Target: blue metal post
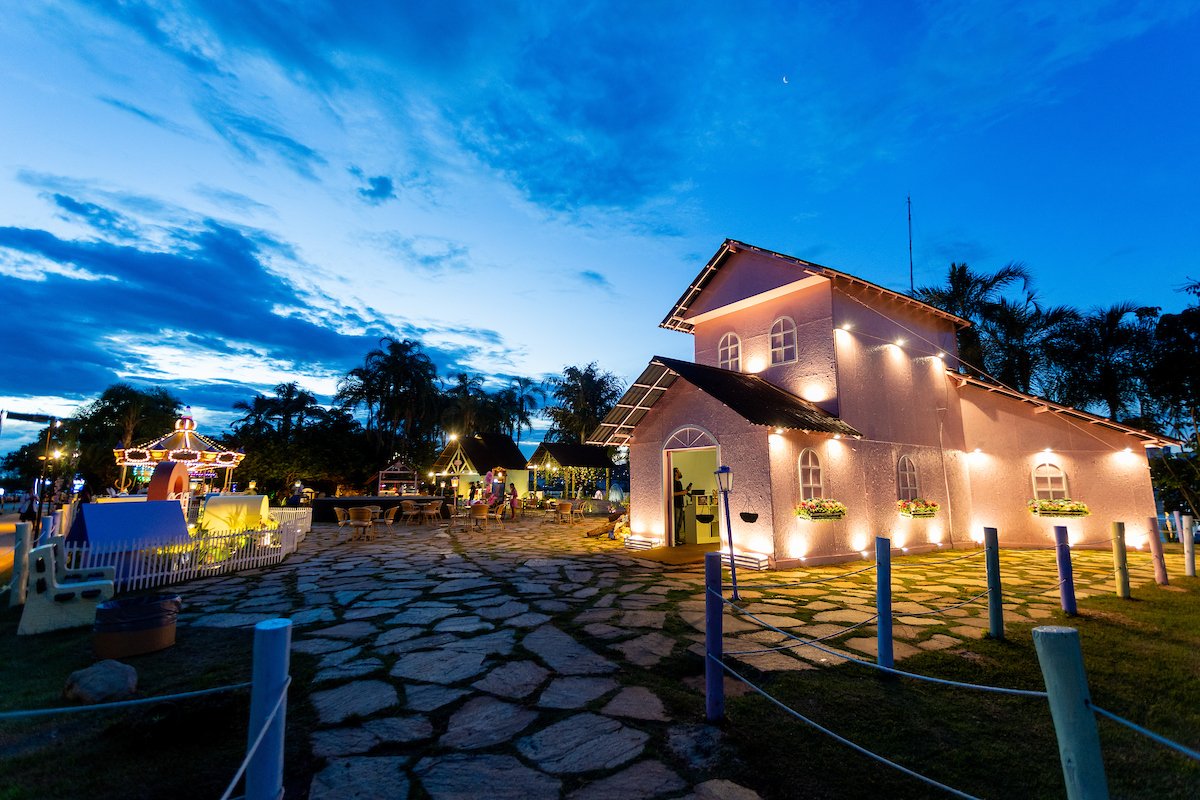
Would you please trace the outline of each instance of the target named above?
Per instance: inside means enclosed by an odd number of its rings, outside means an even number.
[[[1113,522],[1112,527],[1112,544],[1116,595],[1120,598],[1125,599],[1130,599],[1130,589],[1125,537],[1125,526],[1123,522]]]
[[[289,670],[292,624],[289,619],[276,618],[260,622],[255,626],[253,652],[252,681],[248,746],[258,737],[287,682]],[[270,722],[266,733],[256,752],[250,759],[245,775],[246,800],[279,800],[283,795],[284,738],[286,715],[286,699]]]
[[[731,573],[732,593],[732,598],[735,602],[740,600],[738,591],[731,519],[729,504],[729,494],[728,490],[722,490],[723,497],[726,523],[726,532],[729,548],[729,564]]]
[[[877,613],[877,664],[890,668],[894,666],[893,641],[891,575],[891,563],[890,559],[891,547],[890,539],[886,537],[876,537],[875,544],[877,565],[876,569],[877,597],[876,601]]]
[[[1003,613],[1003,596],[1001,579],[998,540],[998,529],[991,527],[984,527],[984,536],[986,573],[988,592],[989,627],[989,635],[992,639],[1003,640],[1005,636]]]
[[[723,614],[721,554],[717,552],[707,552],[705,556],[705,612],[706,616],[705,635],[705,652],[706,717],[709,722],[716,722],[724,717],[724,670],[718,665],[723,656]]]
[[[1164,558],[1157,517],[1149,517],[1148,522],[1148,540],[1155,576],[1155,580],[1158,585],[1168,585],[1168,578]]]
[[[1073,582],[1073,574],[1067,528],[1063,526],[1054,526],[1054,532],[1056,543],[1056,558],[1060,583],[1060,600],[1063,611],[1069,616],[1077,616],[1077,607]]]
[[[1095,717],[1090,705],[1090,699],[1077,630],[1067,627],[1043,626],[1033,629],[1033,640],[1046,685],[1051,713],[1056,733],[1068,800],[1105,800],[1109,797]]]

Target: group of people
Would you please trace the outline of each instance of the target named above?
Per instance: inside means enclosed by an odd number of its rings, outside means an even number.
[[[498,493],[490,471],[481,482],[471,482],[469,486],[468,499],[469,504],[485,503],[490,507],[494,507],[500,503],[505,502],[509,505],[512,517],[515,518],[520,505],[519,496],[515,483],[509,483],[506,493],[501,482]]]

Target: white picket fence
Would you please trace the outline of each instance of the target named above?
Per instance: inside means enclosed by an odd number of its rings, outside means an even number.
[[[303,540],[303,535],[311,531],[312,521],[312,508],[271,507],[269,511],[271,517],[281,523],[288,522],[296,524]]]
[[[87,543],[69,543],[65,545],[67,564],[72,568],[85,569],[107,566],[115,567],[117,591],[134,591],[181,582],[201,577],[224,574],[276,564],[295,550],[301,536],[300,525],[294,521],[285,521],[274,529],[238,531],[210,531],[199,534],[187,543],[149,543],[143,540],[109,543],[96,548]]]

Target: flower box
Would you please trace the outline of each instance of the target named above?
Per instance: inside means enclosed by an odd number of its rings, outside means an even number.
[[[900,515],[909,518],[931,518],[935,517],[940,509],[940,505],[934,501],[929,501],[922,498],[916,498],[912,500],[901,500],[897,501],[897,508]]]
[[[823,520],[835,520],[842,519],[847,511],[846,506],[839,501],[821,498],[801,501],[794,509],[795,515],[800,518],[814,521]]]
[[[1036,516],[1050,518],[1085,517],[1090,515],[1090,511],[1085,503],[1068,499],[1059,500],[1029,500],[1027,506],[1030,512]]]

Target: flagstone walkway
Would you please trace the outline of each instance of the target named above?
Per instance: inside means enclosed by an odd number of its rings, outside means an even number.
[[[334,525],[317,525],[296,553],[277,568],[194,582],[178,588],[187,603],[182,625],[240,627],[281,615],[295,624],[293,649],[320,659],[308,697],[320,722],[310,746],[325,765],[311,781],[311,799],[406,798],[415,787],[434,800],[475,797],[590,800],[656,798],[758,798],[755,792],[712,774],[722,749],[720,732],[697,717],[678,719],[644,682],[664,660],[695,654],[693,675],[682,684],[702,693],[704,599],[701,565],[675,567],[639,559],[617,541],[583,536],[586,525],[568,526],[523,520],[487,530],[446,532],[432,526],[381,532],[375,542],[348,542]],[[808,647],[768,650],[793,635],[830,638],[823,646],[860,658],[875,655],[874,572],[861,563],[777,573],[739,572],[743,613],[725,606],[725,648],[730,657],[764,671],[812,669],[841,659]],[[958,605],[986,589],[982,552],[952,551],[898,559],[893,563],[896,659],[924,650],[954,648],[987,632],[986,599]],[[1057,578],[1052,551],[1005,551],[1002,556],[1007,622],[1045,619],[1057,608]],[[1076,551],[1073,556],[1079,599],[1112,590],[1111,555],[1106,551]],[[1130,552],[1133,585],[1153,580],[1148,555]]]

